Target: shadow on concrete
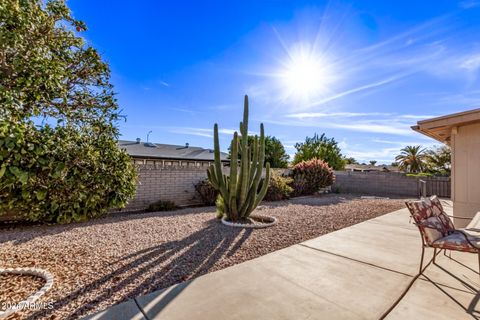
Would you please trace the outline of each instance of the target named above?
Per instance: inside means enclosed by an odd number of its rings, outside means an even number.
[[[251,234],[252,230],[229,228],[218,224],[218,220],[212,219],[206,224],[205,228],[191,234],[183,239],[167,242],[141,250],[123,257],[119,260],[112,262],[114,271],[94,281],[55,301],[51,310],[42,310],[31,315],[28,319],[32,320],[40,318],[47,318],[54,311],[75,302],[78,297],[93,295],[86,301],[82,301],[81,306],[69,315],[66,319],[76,319],[88,313],[104,302],[110,299],[115,292],[129,288],[127,292],[122,294],[122,299],[119,303],[135,297],[168,287],[174,284],[187,281],[204,274],[208,273],[217,261],[224,256],[231,256],[238,250]],[[155,267],[159,270],[138,283],[139,276]],[[170,295],[166,298],[165,305],[175,297]],[[123,264],[119,262],[129,261]]]
[[[452,295],[447,292],[443,287],[425,275],[422,276],[426,279],[424,280],[429,282],[444,294],[445,296],[456,304],[467,313],[472,316],[473,319],[480,319],[480,313],[477,309],[476,311],[475,308],[480,298],[480,292],[476,292],[473,298],[468,307],[466,307]],[[451,275],[458,280],[460,280],[459,278],[455,276],[451,273],[447,271],[443,268],[440,268],[444,271]]]

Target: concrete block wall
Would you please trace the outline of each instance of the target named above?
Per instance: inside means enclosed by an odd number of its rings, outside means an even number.
[[[150,204],[159,200],[168,200],[173,202],[178,205],[193,205],[202,203],[196,196],[194,185],[207,177],[207,166],[169,166],[147,165],[138,165],[139,180],[136,195],[124,210],[128,211],[143,210]],[[355,172],[339,171],[334,173],[336,174],[336,181],[332,187],[333,191],[337,189],[342,193],[352,193],[381,196],[398,196],[417,197],[419,194],[419,178],[415,177],[408,177],[403,174],[398,173]],[[449,178],[429,178],[425,180],[444,180]],[[228,173],[229,168],[225,167],[223,172]],[[288,173],[287,169],[284,173]]]
[[[138,182],[136,196],[132,199],[124,210],[140,210],[144,209],[150,204],[159,200],[167,200],[172,201],[178,205],[193,205],[201,202],[195,196],[195,190],[194,185],[207,177],[207,167],[164,166],[145,165],[141,165],[136,167],[138,168]]]
[[[392,195],[417,197],[419,194],[418,177],[408,177],[404,174],[375,172],[350,172],[341,171],[335,172],[336,176],[336,180],[333,186],[333,190],[337,189],[342,193],[357,193],[370,195],[385,196]]]

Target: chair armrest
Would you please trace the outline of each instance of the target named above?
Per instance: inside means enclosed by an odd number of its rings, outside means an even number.
[[[465,239],[473,248],[480,249],[480,247],[472,242],[468,237],[468,233],[466,233],[462,230],[457,229],[457,230],[453,231],[460,234],[465,238]]]
[[[474,218],[472,217],[468,217],[456,216],[445,214],[446,215],[451,218],[460,219],[471,220]]]

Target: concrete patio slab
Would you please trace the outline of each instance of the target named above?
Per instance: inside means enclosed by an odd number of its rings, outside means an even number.
[[[480,315],[480,309],[478,306],[478,301],[480,297],[478,293],[467,292],[439,285],[430,278],[421,276],[413,285],[402,300],[385,319],[392,320],[419,319],[434,319],[438,320],[443,319],[447,320],[458,319],[479,319]]]
[[[303,243],[303,245],[332,253],[398,272],[413,276],[418,273],[419,261],[421,254],[421,238],[415,226],[408,223],[409,215],[406,210],[402,210],[377,218],[310,240]],[[427,250],[427,257],[430,251]]]
[[[475,254],[459,252],[451,252],[451,258],[444,256],[442,251],[437,257],[436,263],[429,266],[424,273],[425,277],[434,281],[440,285],[471,293],[477,293],[480,289],[480,277],[478,273],[478,266],[477,255]],[[427,257],[430,259],[431,255]]]
[[[408,223],[409,215],[406,209],[397,211],[243,263],[135,299],[136,303],[128,302],[129,307],[124,306],[125,310],[134,310],[138,316],[138,306],[146,319],[162,320],[193,319],[223,320],[232,319],[379,319],[385,312],[393,307],[386,319],[468,319],[480,316],[478,306],[480,282],[477,255],[453,252],[451,259],[440,254],[437,258],[437,265],[430,264],[422,276],[408,289],[418,271],[421,248],[420,236],[414,225]],[[89,319],[130,319],[130,317],[112,317],[108,310],[101,317]],[[432,258],[433,250],[426,250],[425,264]],[[405,296],[395,305],[405,291]]]
[[[137,302],[149,319],[162,320],[190,319],[320,319],[328,315],[329,319],[363,319],[378,318],[392,304],[411,278],[401,274],[388,271],[301,246],[297,245],[196,279],[190,283],[182,284],[181,288],[175,288],[137,298]]]

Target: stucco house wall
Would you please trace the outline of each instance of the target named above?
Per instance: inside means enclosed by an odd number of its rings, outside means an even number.
[[[448,145],[452,148],[452,187],[453,215],[460,217],[474,217],[476,213],[480,211],[480,108],[444,116],[420,121],[412,129]],[[462,227],[468,224],[468,220],[455,219],[455,226]]]
[[[473,217],[476,213],[480,211],[480,123],[460,126],[453,129],[451,141],[452,153],[452,195],[454,215],[458,216]],[[455,223],[459,226],[464,226],[467,221],[459,219]]]

